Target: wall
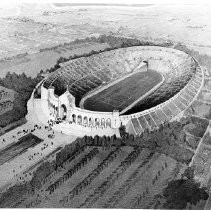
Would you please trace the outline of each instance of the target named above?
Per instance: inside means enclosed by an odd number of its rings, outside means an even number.
[[[61,131],[68,134],[80,136],[89,135],[101,135],[99,136],[107,135],[111,136],[115,134],[115,135],[119,136],[119,132],[118,127],[119,129],[120,123],[119,112],[109,112],[111,113],[103,112],[94,112],[87,110],[82,109],[75,107],[74,100],[73,96],[67,91],[59,97],[54,96],[54,88],[45,89],[42,84],[41,89],[41,99],[34,99],[32,96],[28,102],[28,116],[34,116],[30,113],[34,111],[36,116],[37,114],[37,119],[43,123],[48,125],[48,121],[51,120],[55,121],[59,117],[65,117],[62,123],[56,124],[52,128],[58,131]],[[64,116],[64,113],[63,106],[67,107],[66,108],[66,112]],[[31,117],[27,117],[27,120],[33,120],[29,118]],[[33,97],[34,90],[32,95]]]

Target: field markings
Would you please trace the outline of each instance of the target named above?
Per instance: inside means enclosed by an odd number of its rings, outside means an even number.
[[[131,79],[130,77],[135,74],[139,73],[143,73],[141,72],[134,72],[130,74],[124,76],[118,80],[114,80],[116,81],[110,83],[109,86],[109,87],[114,85],[121,81],[123,81],[123,80],[128,78]],[[122,99],[122,101],[117,104],[112,104],[113,106],[111,107],[116,107],[118,109],[123,105],[128,103],[128,101],[129,101],[133,98],[131,95],[126,98],[128,99]],[[113,94],[117,91],[116,89],[120,88],[123,84],[122,83],[118,86],[117,84],[115,90],[112,90],[106,92],[106,95],[103,97],[104,98],[106,99],[107,98],[105,96],[108,96]],[[108,89],[108,86],[107,86],[105,87],[104,87],[96,92],[94,92],[95,94],[92,93],[91,95],[87,95],[85,99],[89,98],[93,95],[95,95],[99,92],[101,92],[105,89]],[[141,101],[141,97],[136,100],[134,104],[138,102],[140,99]],[[104,102],[106,101],[103,99],[100,100]],[[163,79],[163,75],[158,75],[161,76],[162,76],[162,80]],[[145,77],[147,76],[146,74],[144,78],[146,79]],[[137,83],[139,82],[141,81],[137,81]],[[135,83],[133,86],[135,87]],[[160,82],[159,85],[161,85]],[[135,89],[132,87],[131,87],[131,88]],[[84,98],[83,101],[85,101]],[[109,103],[107,102],[106,102],[107,104]],[[142,76],[141,74],[140,76]],[[110,102],[109,104],[111,104]],[[117,93],[118,95],[118,92]],[[149,95],[149,92],[148,93]],[[132,105],[133,107],[133,104]]]
[[[84,97],[82,99],[80,103],[80,107],[84,107],[84,103],[86,99],[87,101],[87,99],[92,97],[92,96],[96,95],[101,92],[118,83],[121,81],[122,81],[127,78],[131,76],[136,73],[138,72],[132,72],[132,73],[125,75],[122,77],[120,77],[120,78],[109,83],[104,86],[100,87],[100,88],[93,92],[92,92]],[[96,77],[98,78],[97,75]]]
[[[149,90],[143,95],[136,100],[131,104],[121,111],[120,114],[122,114],[129,110],[130,109],[136,104],[140,101],[142,100],[151,94],[156,90],[164,83],[165,79],[165,78],[161,73],[162,79],[163,80]]]

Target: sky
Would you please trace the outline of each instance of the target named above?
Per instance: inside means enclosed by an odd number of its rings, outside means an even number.
[[[60,3],[64,2],[65,3],[88,3],[107,4],[124,4],[128,5],[133,4],[211,4],[211,1],[209,0],[29,0],[31,1],[27,0],[2,0],[4,1],[0,1],[0,7],[3,8],[12,8],[21,3]]]

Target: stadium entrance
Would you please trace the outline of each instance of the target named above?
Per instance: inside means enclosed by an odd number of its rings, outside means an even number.
[[[63,120],[65,120],[67,116],[67,108],[63,103],[60,108],[60,118]]]

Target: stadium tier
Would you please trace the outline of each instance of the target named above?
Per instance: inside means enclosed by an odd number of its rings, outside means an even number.
[[[112,50],[101,53],[75,59],[63,63],[59,69],[49,75],[42,84],[43,96],[40,98],[46,100],[45,109],[53,109],[56,117],[65,115],[66,121],[82,126],[88,127],[93,126],[97,129],[101,128],[108,129],[101,121],[109,119],[111,123],[110,128],[116,129],[121,124],[126,125],[127,131],[138,135],[147,129],[150,130],[157,129],[162,123],[174,119],[189,106],[196,97],[199,92],[203,82],[204,77],[201,68],[193,58],[185,53],[174,49],[154,46],[137,46]],[[94,116],[91,125],[82,119],[90,119],[92,115]],[[76,117],[80,117],[80,122],[73,119],[79,119]],[[64,108],[60,109],[63,104]],[[101,130],[100,135],[104,132]],[[48,116],[52,116],[51,112]]]

